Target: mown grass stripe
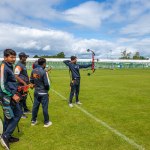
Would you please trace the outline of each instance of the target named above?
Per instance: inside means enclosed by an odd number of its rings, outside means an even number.
[[[76,107],[77,108],[84,113],[89,117],[91,118],[103,126],[108,129],[112,132],[120,137],[128,143],[136,148],[136,149],[141,150],[145,150],[145,148],[141,145],[140,145],[135,142],[133,142],[135,141],[131,139],[126,136],[117,130],[108,125],[107,123],[99,119],[84,109],[80,107],[77,105],[75,105]],[[50,89],[64,100],[69,100],[67,98],[62,95],[58,92],[53,89]]]

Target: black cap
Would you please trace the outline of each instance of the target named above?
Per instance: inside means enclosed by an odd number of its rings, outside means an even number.
[[[19,52],[19,57],[29,57],[29,55],[27,55],[23,52],[21,52],[20,54]]]

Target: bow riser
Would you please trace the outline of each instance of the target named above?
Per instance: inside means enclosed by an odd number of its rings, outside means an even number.
[[[94,57],[95,55],[94,51],[93,51],[89,49],[87,49],[87,52],[91,52],[92,54],[92,68],[91,66],[92,73],[88,73],[88,77],[89,76],[95,72],[95,66],[94,59],[95,61]]]

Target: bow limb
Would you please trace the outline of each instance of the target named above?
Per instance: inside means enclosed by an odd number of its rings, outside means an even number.
[[[92,71],[94,74],[95,70],[95,65],[94,58],[95,54],[92,50]]]
[[[94,60],[96,60],[94,58],[95,54],[93,50],[87,49],[87,52],[91,52],[92,54],[92,64],[91,69],[93,74],[95,71],[95,64]],[[89,77],[91,74],[92,73],[88,73]]]

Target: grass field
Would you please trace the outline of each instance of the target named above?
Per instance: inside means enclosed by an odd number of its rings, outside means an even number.
[[[87,71],[81,71],[81,81],[80,100],[83,104],[79,107],[69,108],[66,100],[64,100],[62,96],[68,99],[69,93],[69,75],[68,70],[53,70],[51,74],[51,81],[52,79],[50,94],[49,112],[53,125],[48,128],[43,128],[43,115],[41,109],[41,107],[38,115],[38,123],[35,127],[30,125],[31,115],[28,115],[28,119],[21,119],[19,124],[21,132],[19,134],[16,129],[14,133],[15,136],[20,138],[20,142],[11,145],[11,150],[132,150],[137,149],[141,146],[146,149],[150,149],[150,70],[133,70],[98,70],[91,76],[87,76]],[[28,97],[28,104],[31,110],[32,108],[32,104],[30,98]],[[121,137],[117,135],[116,132],[121,133]],[[99,120],[104,122],[106,124],[102,124]],[[116,133],[112,132],[115,128]],[[129,140],[125,141],[127,137]],[[135,142],[139,147],[134,144]]]

